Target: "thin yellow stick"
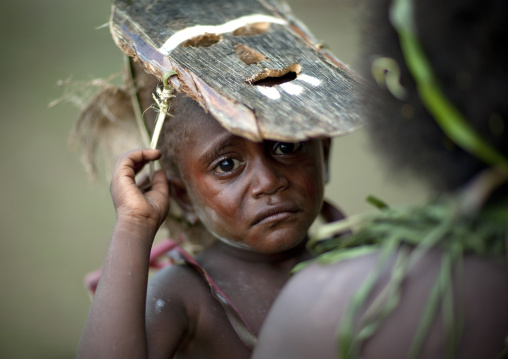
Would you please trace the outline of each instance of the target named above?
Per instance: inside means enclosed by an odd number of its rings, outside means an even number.
[[[152,137],[150,145],[151,150],[157,148],[158,139],[159,139],[163,124],[167,115],[169,107],[169,99],[174,97],[172,89],[168,83],[169,78],[174,75],[177,75],[177,72],[173,70],[164,73],[162,78],[163,84],[163,88],[162,92],[158,87],[156,91],[159,98],[154,94],[152,95],[159,108],[159,114],[157,118],[156,123]],[[153,162],[150,162],[150,183],[151,183],[155,171]]]
[[[162,92],[158,91],[158,93],[160,100],[154,95],[153,96],[159,108],[159,114],[157,119],[150,146],[151,149],[156,149],[161,130],[168,111],[169,105],[169,99],[174,96],[168,83],[168,78],[178,73],[175,70],[165,72],[162,79],[164,87]]]

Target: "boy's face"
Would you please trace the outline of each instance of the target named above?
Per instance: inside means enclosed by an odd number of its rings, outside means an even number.
[[[308,229],[320,211],[324,189],[324,172],[325,156],[324,141],[314,140],[294,144],[271,141],[256,143],[234,135],[222,128],[216,120],[205,114],[189,134],[189,140],[176,156],[192,207],[207,229],[220,239],[233,245],[252,250],[261,253],[277,253],[294,247],[303,241]]]

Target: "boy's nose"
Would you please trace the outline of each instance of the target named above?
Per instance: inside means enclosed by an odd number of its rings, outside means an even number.
[[[258,198],[264,195],[272,195],[288,187],[288,181],[284,173],[279,164],[273,163],[268,159],[259,158],[259,159],[255,161],[255,165],[251,167],[251,193],[253,197]]]

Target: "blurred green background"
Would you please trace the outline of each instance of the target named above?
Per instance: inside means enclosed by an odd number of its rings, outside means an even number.
[[[4,112],[0,133],[0,163],[2,170],[0,195],[0,358],[73,358],[90,302],[82,281],[85,273],[101,265],[114,221],[114,211],[110,201],[107,183],[91,184],[79,160],[79,155],[68,148],[67,139],[79,111],[69,103],[47,108],[50,102],[62,96],[64,90],[56,84],[61,80],[80,81],[106,77],[121,70],[123,57],[112,41],[107,27],[98,28],[109,20],[110,4],[108,0],[51,0],[18,0],[3,2],[0,18],[1,39],[0,96]],[[370,208],[363,202],[366,194],[375,193],[392,204],[418,200],[425,196],[420,186],[394,183],[395,176],[387,175],[369,149],[365,135],[361,131],[335,141],[332,159],[332,177],[326,194],[350,215]],[[358,59],[360,8],[355,0],[290,0],[294,13],[305,22],[317,38],[327,43],[335,54],[354,69]]]

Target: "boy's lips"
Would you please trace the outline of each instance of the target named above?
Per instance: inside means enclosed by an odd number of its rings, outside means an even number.
[[[269,220],[281,220],[286,218],[299,211],[299,208],[294,204],[288,204],[283,205],[279,205],[271,206],[257,214],[255,218],[251,224],[252,227],[262,222]]]

